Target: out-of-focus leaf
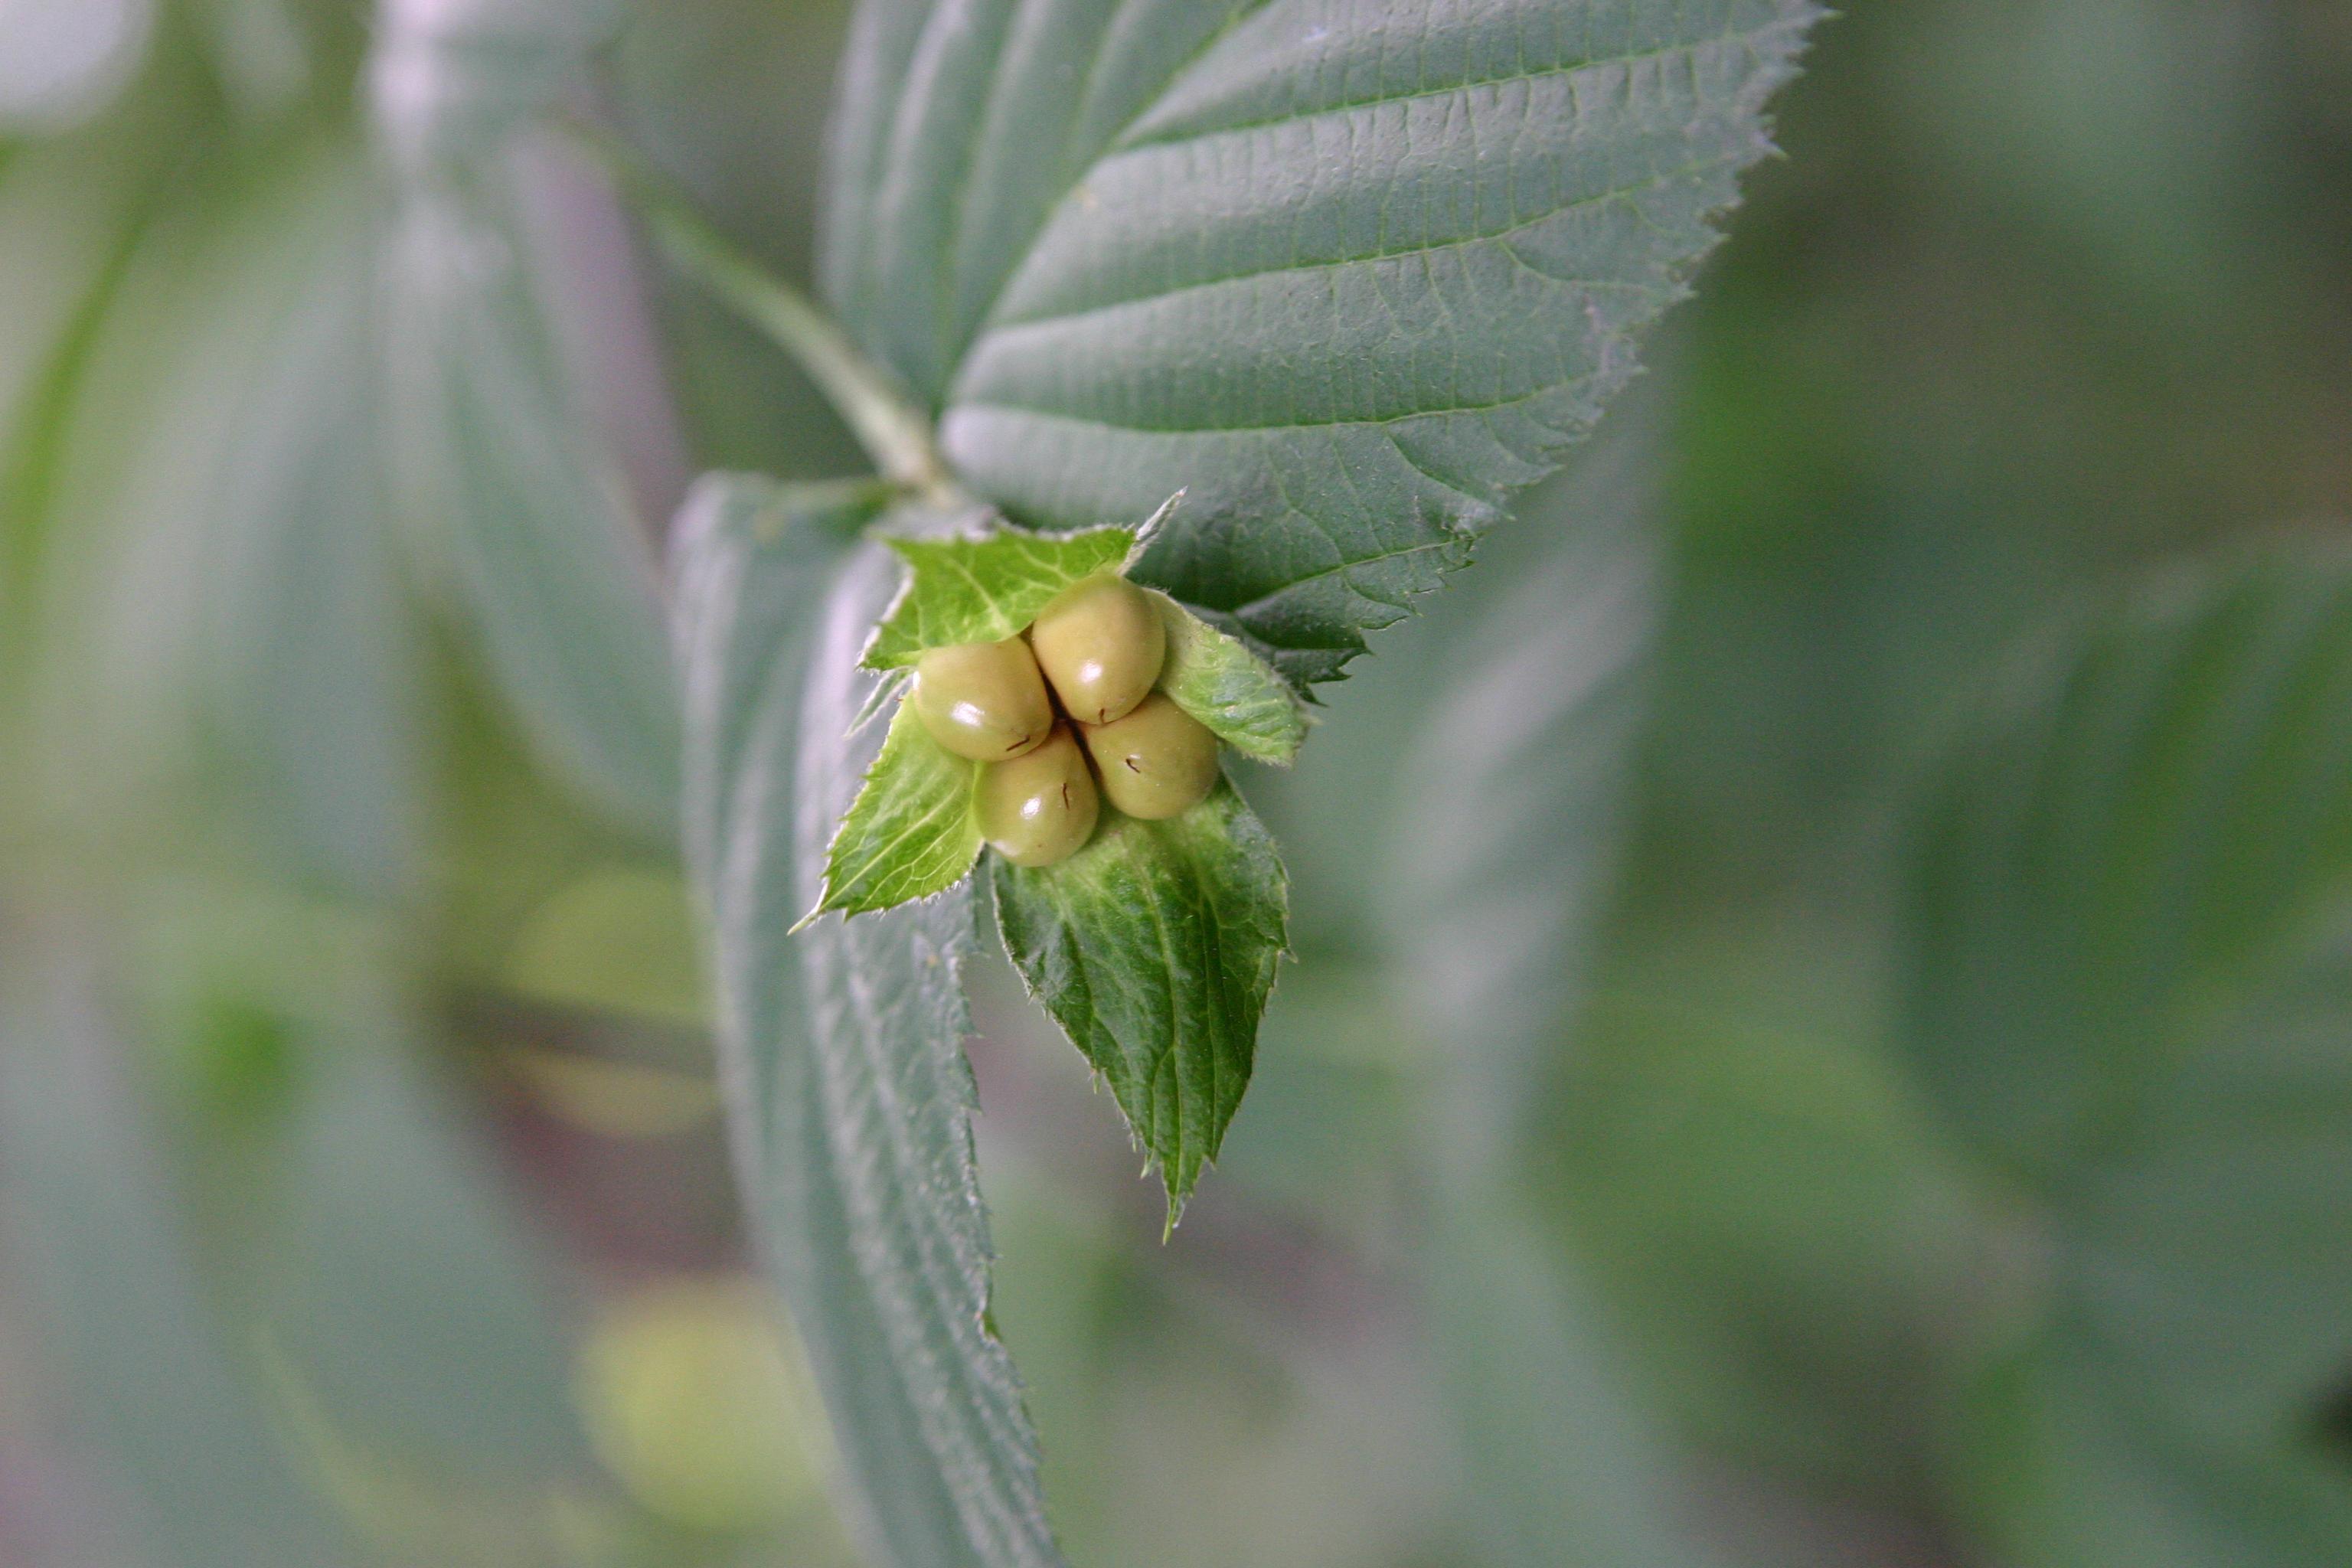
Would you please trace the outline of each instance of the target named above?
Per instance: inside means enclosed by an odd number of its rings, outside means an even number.
[[[591,1461],[571,1392],[569,1341],[552,1255],[504,1186],[485,1146],[469,1140],[452,1100],[423,1081],[395,1037],[364,1033],[312,1040],[310,1080],[274,1169],[273,1220],[247,1283],[259,1331],[330,1427],[355,1448],[398,1458],[425,1474],[510,1484],[519,1496],[558,1480],[585,1481]]]
[[[1488,537],[1463,601],[1441,605],[1434,673],[1419,686],[1426,700],[1391,717],[1385,741],[1403,761],[1390,789],[1374,932],[1431,1062],[1416,1153],[1436,1193],[1420,1273],[1446,1419],[1459,1446],[1466,1486],[1465,1521],[1496,1568],[1620,1568],[1707,1561],[1675,1521],[1673,1456],[1636,1410],[1607,1321],[1580,1289],[1583,1264],[1528,1217],[1524,1170],[1550,1047],[1566,1038],[1612,868],[1655,611],[1652,421],[1622,419],[1525,522]]]
[[[840,910],[851,915],[884,910],[943,891],[965,879],[979,853],[982,840],[971,798],[979,764],[950,753],[929,736],[909,704],[901,700],[892,714],[885,741],[826,851],[824,895],[816,912]]]
[[[159,1167],[156,1129],[137,1112],[123,1079],[132,1066],[105,1022],[95,973],[23,938],[11,946],[0,1087],[0,1209],[5,1209],[10,1275],[27,1288],[37,1321],[86,1430],[131,1495],[133,1542],[157,1568],[333,1568],[363,1560],[313,1493],[265,1409],[243,1342],[217,1314],[218,1300],[195,1263],[168,1174]]]
[[[1968,1519],[1992,1541],[2006,1561],[2092,1568],[2297,1568],[2343,1560],[2343,1542],[2352,1536],[2352,1501],[2334,1456],[2306,1451],[2215,1454],[2196,1449],[2138,1419],[2132,1392],[2111,1384],[2115,1371],[2063,1343],[2045,1342],[1989,1369],[1962,1405],[1962,1474]]]
[[[216,70],[228,99],[248,118],[264,121],[293,106],[312,88],[320,73],[312,37],[305,26],[311,6],[307,0],[194,0],[192,8],[209,37]]]
[[[2340,720],[2352,698],[2352,570],[2337,552],[2275,553],[2163,579],[2024,670],[1966,727],[1941,764],[1922,813],[1913,871],[1908,1044],[1926,1084],[1977,1155],[2019,1186],[2051,1248],[2046,1309],[2062,1359],[2088,1364],[2119,1428],[2149,1427],[2160,1443],[2225,1464],[2309,1465],[2321,1409],[2336,1393],[2352,1330],[2351,1061],[2344,1048],[2352,973],[2352,733]],[[2352,1554],[2352,1481],[2338,1480],[2294,1528]],[[2275,1532],[2266,1524],[2237,1550],[2262,1562]],[[2227,1538],[2240,1527],[2226,1510],[2203,1525]]]
[[[378,0],[374,46],[368,65],[371,106],[378,129],[396,158],[412,170],[428,169],[479,155],[581,81],[589,52],[611,40],[626,16],[625,0]]]
[[[791,1305],[835,1426],[853,1526],[880,1560],[908,1566],[1056,1563],[1037,1487],[1034,1444],[1009,1363],[987,1321],[988,1240],[975,1181],[969,1121],[972,1098],[958,964],[972,935],[968,893],[846,921],[830,916],[796,939],[784,932],[821,892],[822,847],[850,802],[878,738],[851,724],[876,678],[856,668],[871,626],[896,588],[896,562],[881,546],[847,547],[845,536],[874,516],[871,497],[721,479],[706,482],[679,523],[677,616],[687,688],[688,848],[712,913],[720,1027],[738,1159],[762,1254]]]
[[[1260,1018],[1286,945],[1287,879],[1275,843],[1228,782],[1221,782],[1209,799],[1172,820],[1147,822],[1112,814],[1085,849],[1054,866],[1035,869],[992,859],[999,929],[1028,987],[1109,1085],[1137,1139],[1162,1170],[1172,1226],[1204,1164],[1213,1162],[1248,1084]]]
[[[1976,1189],[1878,1046],[1871,1023],[1866,949],[1819,923],[1765,917],[1762,931],[1716,925],[1633,963],[1613,964],[1581,1016],[1549,1143],[1563,1169],[1580,1256],[1617,1311],[1653,1397],[1709,1450],[1847,1493],[1918,1497],[1931,1490],[1937,1440],[1933,1415],[1965,1326],[2000,1310],[2015,1268],[1988,1244]]]
[[[15,719],[30,656],[31,609],[51,518],[47,505],[62,425],[106,308],[121,281],[143,219],[153,210],[173,157],[184,155],[188,132],[184,86],[176,77],[152,72],[131,110],[78,133],[26,144],[0,156],[0,296],[11,303],[0,316],[0,723]]]
[[[593,419],[559,311],[582,306],[559,295],[553,266],[584,247],[582,217],[561,234],[530,219],[571,189],[616,237],[623,231],[599,185],[544,159],[530,160],[517,132],[584,79],[588,53],[612,38],[627,13],[618,0],[580,5],[537,0],[383,0],[370,64],[372,126],[394,172],[393,218],[385,256],[384,343],[395,395],[401,498],[436,582],[446,582],[523,730],[557,776],[616,821],[662,842],[676,829],[677,721],[649,528],[614,439]],[[628,335],[607,320],[594,329],[608,342]],[[626,272],[625,245],[615,238],[616,268]],[[615,297],[635,304],[625,278]]]
[[[1570,1293],[1553,1237],[1513,1216],[1500,1198],[1452,1193],[1425,1242],[1419,1279],[1431,1318],[1447,1415],[1459,1436],[1467,1484],[1464,1523],[1484,1550],[1478,1561],[1494,1568],[1695,1568],[1713,1559],[1678,1529],[1669,1454],[1628,1393],[1622,1354],[1596,1302]]]
[[[375,897],[407,877],[415,829],[412,650],[383,526],[361,174],[343,149],[308,146],[196,180],[142,237],[63,415],[48,500],[52,643],[44,648],[40,718],[49,798],[66,818],[103,828],[110,840],[168,805],[234,803],[245,838],[270,862],[328,888]]]
[[[1633,371],[1634,338],[1674,299],[1744,168],[1768,148],[1760,114],[1817,12],[1806,0],[1717,0],[1671,5],[1471,0],[1433,8],[1416,0],[1275,0],[1233,5],[1062,0],[1046,7],[877,0],[862,9],[844,69],[830,181],[824,289],[846,324],[940,416],[945,454],[982,494],[1031,524],[1074,528],[1140,514],[1181,489],[1188,500],[1136,573],[1186,603],[1230,615],[1297,682],[1326,679],[1467,554],[1512,489],[1539,479]]]
[[[593,870],[571,880],[530,914],[499,973],[501,985],[520,996],[561,1006],[590,1008],[690,1027],[706,1022],[709,1010],[702,986],[690,899],[675,869],[613,867]]]
[[[414,175],[399,195],[394,236],[386,254],[384,340],[395,387],[402,500],[438,577],[447,577],[520,722],[562,778],[611,815],[651,837],[667,837],[676,822],[677,718],[649,540],[625,477],[571,396],[506,162],[486,154],[483,167],[435,169]]]
[[[258,886],[215,879],[142,889],[136,942],[124,966],[141,1003],[141,1025],[161,1084],[184,1090],[167,1099],[191,1209],[210,1218],[199,1263],[212,1272],[221,1307],[246,1314],[249,1331],[340,1443],[472,1483],[499,1477],[521,1491],[588,1466],[569,1393],[567,1342],[552,1258],[509,1194],[484,1140],[467,1131],[456,1099],[426,1080],[413,1056],[413,1025],[383,921]]]
[[[1548,1059],[1581,994],[1590,942],[1615,867],[1635,728],[1642,713],[1657,595],[1654,517],[1654,411],[1645,403],[1585,454],[1534,514],[1482,544],[1480,603],[1446,615],[1430,700],[1405,732],[1388,735],[1402,763],[1391,790],[1381,931],[1396,962],[1406,964],[1425,1026],[1456,1041],[1444,1078],[1451,1106],[1441,1144],[1454,1156],[1493,1158],[1506,1174]]]
[[[68,126],[99,110],[133,76],[155,25],[156,0],[0,0],[0,134]]]
[[[868,668],[887,669],[913,665],[927,648],[1001,640],[1022,632],[1062,591],[1098,573],[1118,571],[1127,562],[1138,536],[1134,529],[1112,526],[1047,536],[1008,527],[984,511],[959,519],[939,536],[887,540],[907,566],[907,583],[877,629],[864,661]]]
[[[384,342],[395,387],[404,500],[434,563],[428,577],[448,579],[520,724],[562,777],[604,811],[651,837],[667,838],[676,823],[677,721],[648,531],[623,468],[572,390],[547,276],[546,239],[525,222],[524,188],[547,184],[549,170],[522,164],[515,132],[583,77],[587,52],[614,35],[625,11],[615,0],[583,5],[536,0],[384,0],[371,66],[373,124],[395,172],[394,219],[386,253]]]

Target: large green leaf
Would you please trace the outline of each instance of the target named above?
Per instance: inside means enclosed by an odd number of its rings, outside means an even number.
[[[13,1310],[37,1330],[85,1431],[130,1494],[129,1542],[110,1542],[104,1552],[131,1551],[133,1563],[186,1568],[328,1568],[363,1561],[287,1447],[253,1374],[248,1343],[221,1319],[160,1153],[156,1129],[122,1081],[134,1062],[105,1005],[97,972],[68,953],[92,934],[56,921],[37,934],[21,931],[8,953],[8,994],[0,1032],[0,1204],[8,1217]]]
[[[290,874],[345,891],[381,896],[407,879],[416,828],[414,653],[387,531],[373,358],[364,177],[346,147],[299,144],[201,169],[142,235],[62,410],[44,500],[48,518],[44,584],[54,637],[41,651],[39,709],[50,798],[64,816],[105,831],[92,847],[124,848],[124,827],[171,810],[238,808],[226,816],[259,854]]]
[[[763,1255],[791,1305],[835,1425],[853,1525],[881,1560],[909,1566],[1057,1563],[1036,1484],[1034,1443],[1008,1360],[987,1322],[988,1236],[976,1186],[970,1124],[972,1098],[958,966],[973,933],[969,891],[847,921],[829,916],[795,939],[785,932],[819,895],[824,847],[879,743],[872,725],[845,741],[877,677],[856,668],[872,626],[897,587],[898,563],[883,547],[844,542],[875,511],[872,496],[719,479],[706,482],[680,521],[677,607],[687,689],[688,850],[710,906],[720,1026],[737,1158]]]
[[[968,483],[1030,524],[1067,528],[1137,517],[1181,489],[1186,504],[1136,573],[1190,604],[1232,616],[1297,680],[1325,680],[1466,554],[1512,489],[1540,477],[1633,369],[1634,335],[1678,295],[1742,169],[1768,149],[1761,114],[1818,10],[1809,0],[1249,0],[1219,5],[1191,0],[871,0],[861,12],[845,68],[833,154],[824,285],[845,323],[939,415],[944,452]]]
[[[622,823],[666,839],[676,823],[677,722],[648,529],[617,450],[586,412],[579,355],[566,356],[558,307],[588,308],[557,289],[551,254],[589,246],[593,224],[618,233],[618,219],[594,184],[518,143],[514,127],[582,73],[583,52],[618,26],[620,6],[469,3],[385,5],[376,43],[374,128],[396,176],[383,255],[383,345],[394,388],[400,496],[434,580],[446,579],[523,729],[562,778]],[[627,342],[627,329],[608,320],[598,328],[607,341]],[[625,280],[600,305],[625,310]],[[660,420],[638,417],[658,441]]]
[[[1584,984],[1591,937],[1611,887],[1636,723],[1643,713],[1657,595],[1654,504],[1656,407],[1646,399],[1542,497],[1541,524],[1496,537],[1482,547],[1476,602],[1441,612],[1434,679],[1404,724],[1351,743],[1391,748],[1400,758],[1379,867],[1380,940],[1412,975],[1412,988],[1429,1021],[1477,1020],[1440,1085],[1447,1102],[1443,1148],[1496,1177],[1507,1177],[1546,1065]]]
[[[2120,1406],[2111,1423],[2208,1456],[2306,1463],[2323,1407],[2336,1394],[2352,1333],[2352,1056],[2346,1049],[2352,990],[2352,735],[2340,718],[2352,700],[2352,568],[2336,552],[2274,555],[2167,580],[2059,641],[1970,721],[1940,768],[1923,816],[1914,872],[1909,1042],[1922,1077],[1978,1156],[2018,1186],[2051,1254],[2044,1300],[2060,1361],[2095,1369],[2086,1385]],[[2336,1507],[2305,1521],[2352,1553],[2352,1479],[2336,1478]],[[2264,1556],[2250,1538],[2244,1561],[2305,1560]]]
[[[0,295],[12,302],[0,318],[0,722],[14,717],[26,668],[34,582],[43,556],[58,440],[94,339],[136,247],[141,223],[156,206],[173,159],[186,156],[185,103],[180,81],[152,79],[125,112],[77,133],[16,148],[0,159]]]
[[[1174,819],[1149,823],[1113,814],[1085,849],[1051,868],[1027,868],[992,859],[999,929],[1032,994],[1054,1015],[1111,1089],[1149,1156],[1161,1165],[1172,1225],[1205,1163],[1213,1160],[1250,1078],[1258,1024],[1286,947],[1287,878],[1272,838],[1227,782],[1205,802]]]
[[[1377,940],[1423,1037],[1443,1052],[1423,1081],[1416,1159],[1438,1193],[1420,1272],[1444,1409],[1460,1447],[1467,1488],[1465,1521],[1496,1568],[1635,1568],[1706,1563],[1709,1555],[1674,1520],[1675,1457],[1628,1389],[1620,1349],[1584,1276],[1589,1259],[1566,1253],[1529,1210],[1521,1171],[1546,1136],[1531,1118],[1579,1001],[1610,885],[1655,619],[1654,407],[1646,405],[1581,455],[1572,472],[1538,500],[1541,524],[1493,537],[1461,593],[1433,615],[1434,674],[1366,745],[1387,745],[1402,755],[1377,870]]]

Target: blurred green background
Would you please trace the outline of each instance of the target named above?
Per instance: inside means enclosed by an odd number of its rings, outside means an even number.
[[[1112,1108],[1004,971],[977,975],[982,1166],[1002,1252],[996,1316],[1029,1384],[1057,1527],[1079,1564],[1444,1568],[1497,1563],[2215,1568],[2352,1563],[2352,621],[2339,543],[2352,514],[2352,12],[2333,0],[1856,0],[1778,104],[1781,142],[1633,395],[1423,618],[1378,638],[1294,774],[1244,779],[1290,856],[1298,936],[1225,1157],[1168,1245]],[[835,1564],[856,1560],[824,1497],[824,1423],[739,1234],[661,756],[614,743],[608,710],[670,723],[651,578],[662,522],[701,469],[850,473],[856,449],[783,357],[646,258],[607,189],[528,117],[550,107],[614,127],[780,271],[803,273],[841,6],[776,0],[0,0],[0,1564]],[[533,584],[625,584],[591,649],[552,635]],[[1471,1055],[1517,1075],[1482,1089],[1448,1068]]]

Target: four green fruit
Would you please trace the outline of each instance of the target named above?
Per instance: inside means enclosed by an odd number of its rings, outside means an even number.
[[[1152,821],[1176,816],[1205,797],[1218,779],[1217,737],[1153,688],[1166,663],[1166,627],[1152,599],[1122,578],[1104,574],[1073,586],[1041,612],[1025,637],[930,649],[918,661],[911,700],[925,729],[945,750],[983,764],[974,797],[982,836],[1002,856],[1024,868],[1051,865],[1084,847],[1097,823],[1100,794],[1127,816]],[[1058,722],[1055,705],[1074,723]]]

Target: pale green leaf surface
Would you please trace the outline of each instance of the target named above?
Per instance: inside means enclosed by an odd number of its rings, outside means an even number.
[[[630,14],[626,0],[379,0],[367,77],[372,114],[387,148],[412,172],[474,158],[583,81],[590,53],[614,38]]]
[[[1990,1371],[1967,1395],[1962,1413],[1969,1440],[1963,1451],[1967,1521],[2002,1562],[2087,1568],[2297,1568],[2344,1560],[2343,1542],[2352,1532],[2352,1501],[2335,1457],[2316,1449],[2218,1457],[2190,1448],[2141,1419],[2105,1368],[2061,1340],[2034,1344]]]
[[[46,798],[60,817],[118,838],[125,826],[226,794],[262,858],[307,879],[370,897],[395,889],[407,873],[416,827],[414,658],[375,455],[381,412],[374,395],[361,171],[343,150],[312,145],[194,180],[176,191],[131,253],[60,419],[46,500],[52,520],[43,585],[58,637],[42,649],[36,700]]]
[[[1611,1319],[1588,1288],[1587,1259],[1538,1223],[1522,1192],[1522,1171],[1540,1132],[1530,1112],[1547,1104],[1543,1071],[1570,1036],[1610,885],[1656,617],[1654,405],[1622,411],[1562,479],[1529,501],[1529,525],[1489,537],[1473,568],[1421,627],[1424,668],[1399,700],[1342,717],[1342,773],[1385,774],[1386,827],[1368,871],[1376,894],[1371,931],[1400,1003],[1442,1056],[1420,1079],[1410,1136],[1439,1199],[1417,1249],[1437,1391],[1464,1465],[1465,1525],[1496,1568],[1695,1568],[1711,1556],[1675,1516],[1675,1454],[1631,1387]],[[1393,670],[1382,666],[1360,689],[1378,702]]]
[[[851,921],[829,917],[795,939],[785,931],[819,897],[823,849],[871,761],[873,735],[850,724],[875,678],[856,668],[859,652],[895,584],[897,562],[878,545],[850,549],[843,540],[872,516],[872,501],[740,479],[708,480],[680,521],[677,615],[687,689],[688,851],[711,910],[722,1053],[737,1159],[761,1255],[789,1302],[833,1420],[850,1521],[877,1560],[909,1568],[1058,1563],[1038,1489],[1034,1442],[1008,1359],[987,1326],[988,1236],[972,1163],[971,1072],[961,1049],[967,1019],[956,969],[972,937],[969,894],[958,893]]]
[[[1002,640],[1023,631],[1061,592],[1097,573],[1119,571],[1128,559],[1137,537],[1134,530],[1116,527],[1093,528],[1064,534],[1042,534],[1007,526],[983,510],[961,517],[950,530],[929,538],[891,538],[885,541],[907,565],[907,584],[878,627],[863,662],[871,669],[910,667],[927,648]]]
[[[1286,765],[1294,760],[1309,727],[1306,710],[1296,693],[1277,673],[1238,639],[1205,623],[1164,595],[1152,595],[1167,630],[1167,660],[1157,686],[1170,700],[1241,753],[1261,762]]]
[[[301,1109],[272,1178],[281,1194],[269,1236],[234,1288],[251,1292],[257,1330],[336,1436],[366,1450],[508,1480],[520,1490],[593,1474],[593,1462],[572,1399],[568,1310],[557,1257],[508,1184],[490,1147],[470,1132],[462,1107],[425,1079],[420,1064],[402,1058],[414,1043],[355,1030],[303,1042],[313,1056]]]
[[[1578,1001],[1615,865],[1632,749],[1644,707],[1657,599],[1657,545],[1653,510],[1657,423],[1654,399],[1625,408],[1530,512],[1532,526],[1488,539],[1470,578],[1478,600],[1433,612],[1435,679],[1425,705],[1376,736],[1355,737],[1348,767],[1372,769],[1366,747],[1387,747],[1398,760],[1386,798],[1391,818],[1379,857],[1381,939],[1411,978],[1431,1027],[1444,1030],[1474,1018],[1444,1084],[1447,1157],[1493,1160],[1491,1174],[1507,1179],[1547,1062]]]
[[[253,1372],[283,1380],[338,1444],[433,1468],[504,1477],[521,1489],[587,1473],[592,1463],[571,1400],[568,1328],[557,1263],[461,1105],[426,1069],[410,1004],[415,978],[399,970],[385,921],[240,879],[201,878],[142,886],[116,984],[136,997],[140,1037],[168,1103],[190,1209],[206,1218],[198,1260],[234,1332],[261,1350]]]
[[[982,840],[971,798],[979,764],[950,754],[931,739],[908,704],[902,701],[893,714],[885,742],[827,851],[824,897],[816,911],[841,910],[850,914],[878,910],[943,891],[966,877],[978,855]]]
[[[2066,637],[1969,722],[1945,759],[1922,816],[1914,867],[1908,1045],[1926,1085],[1977,1155],[2021,1185],[2053,1246],[2049,1302],[2068,1355],[2100,1369],[2099,1385],[2173,1443],[2238,1457],[2298,1447],[2339,1380],[2352,1301],[2352,1086],[2344,1021],[2352,976],[2352,738],[2340,719],[2352,699],[2352,570],[2339,553],[2268,556],[2168,579]],[[2352,1553],[2350,1510],[2334,1525],[2338,1554]]]
[[[1108,814],[1092,843],[1069,859],[1040,869],[992,861],[999,928],[1024,982],[1105,1079],[1167,1186],[1172,1218],[1217,1151],[1251,1075],[1258,1024],[1286,947],[1286,877],[1274,841],[1227,782],[1206,801],[1172,821],[1145,822]]]
[[[1609,1319],[1561,1268],[1556,1242],[1491,1194],[1480,1197],[1456,1190],[1420,1247],[1420,1274],[1446,1408],[1458,1438],[1467,1482],[1464,1523],[1493,1568],[1702,1568],[1712,1557],[1677,1526],[1673,1475],[1662,1434],[1653,1429],[1625,1383],[1622,1348],[1603,1330]]]
[[[400,497],[432,582],[446,585],[524,731],[560,777],[614,819],[665,841],[676,826],[678,722],[648,529],[614,447],[572,389],[580,367],[565,353],[553,263],[580,238],[580,213],[553,232],[545,219],[562,171],[530,160],[510,132],[584,71],[585,51],[618,29],[622,6],[495,0],[425,5],[385,4],[372,58],[373,130],[397,173],[384,251],[383,343],[394,387]],[[598,199],[587,184],[572,207]]]
[[[1135,572],[1185,603],[1231,616],[1295,682],[1326,680],[1465,557],[1513,489],[1539,479],[1633,371],[1637,334],[1678,297],[1744,167],[1767,152],[1763,102],[1789,75],[1816,7],[1808,0],[1266,0],[1221,6],[1184,0],[871,0],[852,36],[833,149],[824,280],[830,300],[857,337],[940,415],[943,450],[966,481],[1024,523],[1069,528],[1140,513],[1180,489],[1187,504]]]
[[[173,1173],[160,1163],[156,1131],[119,1079],[131,1065],[100,994],[101,980],[21,931],[8,955],[5,1045],[0,1058],[0,1197],[8,1219],[12,1279],[23,1293],[11,1303],[48,1350],[63,1392],[74,1400],[87,1436],[127,1492],[130,1568],[341,1568],[365,1560],[288,1450],[255,1382],[247,1346],[218,1315],[211,1284],[200,1272]]]

